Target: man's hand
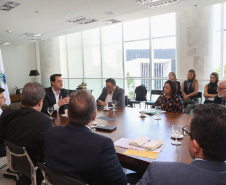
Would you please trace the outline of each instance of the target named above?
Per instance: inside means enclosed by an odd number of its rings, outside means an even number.
[[[58,105],[61,106],[69,103],[70,97],[68,96],[62,99],[62,95],[59,100]]]
[[[106,106],[106,103],[100,100],[98,100],[97,105],[99,106],[103,105],[101,106]]]

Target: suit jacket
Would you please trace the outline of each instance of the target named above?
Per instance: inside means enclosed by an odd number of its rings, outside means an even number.
[[[201,160],[195,160],[190,164],[171,162],[155,162],[151,163],[142,178],[136,185],[156,185],[154,184],[162,185],[166,185],[164,184],[171,185],[221,185],[226,184],[226,163],[224,162],[216,162]]]
[[[117,101],[117,105],[115,106],[120,106],[125,107],[125,94],[124,89],[120,88],[117,85],[115,89],[115,91],[114,89],[112,100],[116,100]],[[105,88],[103,88],[103,90],[101,94],[97,100],[97,101],[100,100],[104,102],[105,102],[105,100],[107,96],[108,92],[107,94],[107,89]],[[108,106],[111,106],[111,104],[110,102]]]
[[[43,106],[41,112],[48,114],[47,112],[47,108],[54,105],[55,103],[56,105],[56,99],[54,93],[53,95],[52,87],[48,87],[50,88],[45,88],[45,90],[46,94],[43,102]],[[62,99],[63,98],[67,97],[68,93],[69,92],[65,89],[61,89],[59,96],[59,99],[62,95]],[[60,107],[59,111],[64,111],[67,107],[67,105],[64,105]]]
[[[31,108],[26,107],[22,107],[19,109],[5,109],[2,114],[0,118],[0,141],[2,144],[4,139],[8,140],[15,144],[19,146],[23,146],[27,147],[27,149],[32,158],[36,161],[44,161],[44,141],[45,133],[46,133],[48,129],[52,127],[52,122],[50,118],[46,115]]]
[[[127,181],[124,173],[117,157],[112,140],[104,136],[93,133],[90,129],[85,126],[79,126],[70,122],[64,127],[59,126],[51,128],[48,132],[46,136],[45,145],[45,157],[46,165],[54,171],[58,173],[65,174],[87,183],[91,185],[126,185]]]
[[[222,104],[222,97],[221,99],[218,95],[214,97],[214,103],[217,104]]]

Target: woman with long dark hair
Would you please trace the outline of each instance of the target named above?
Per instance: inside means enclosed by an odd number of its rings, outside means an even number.
[[[197,94],[199,87],[199,83],[197,79],[196,78],[196,74],[195,70],[191,69],[190,71],[189,69],[187,76],[187,80],[186,80],[182,83],[182,87],[183,103],[186,108],[185,109],[185,113],[188,114],[190,113],[192,107],[196,105],[198,103]]]
[[[181,99],[177,94],[177,85],[175,81],[169,80],[165,82],[164,87],[164,94],[159,96],[155,103],[152,107],[153,108],[155,108],[155,106],[161,106],[161,109],[168,112],[181,113],[183,113],[183,109]]]
[[[219,80],[219,77],[217,73],[216,72],[212,72],[214,73],[211,73],[210,77],[210,81],[209,83],[205,85],[204,95],[205,99],[204,104],[210,103],[214,103],[214,97],[218,94],[217,91],[217,84]]]
[[[168,76],[168,80],[172,80],[176,82],[178,88],[177,89],[177,95],[181,96],[181,86],[179,81],[177,81],[176,74],[174,72],[170,72]]]

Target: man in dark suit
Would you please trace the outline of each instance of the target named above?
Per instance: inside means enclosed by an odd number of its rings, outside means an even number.
[[[218,82],[218,86],[217,90],[218,94],[219,95],[215,96],[214,101],[214,103],[219,104],[221,104],[226,105],[226,80],[222,80]]]
[[[116,106],[120,106],[125,107],[125,94],[124,89],[118,87],[116,84],[115,80],[112,78],[110,78],[106,80],[106,87],[104,87],[102,92],[98,99],[97,100],[97,105],[100,106],[106,106],[108,102],[108,106],[112,106],[111,105],[112,100],[116,100],[117,102]]]
[[[186,132],[190,135],[189,144],[189,150],[191,157],[195,160],[190,164],[171,162],[155,162],[151,163],[142,178],[137,184],[138,185],[164,184],[171,185],[221,185],[226,184],[226,163],[224,162],[226,159],[226,108],[220,105],[214,104],[205,104],[196,106],[194,110],[194,114],[190,120],[190,133]]]
[[[47,166],[57,173],[65,174],[87,183],[90,185],[126,185],[127,181],[120,164],[115,151],[113,141],[109,138],[92,132],[90,128],[97,115],[96,108],[96,103],[94,97],[86,90],[80,90],[71,95],[68,109],[69,123],[63,127],[54,127],[49,130],[46,136],[45,143],[45,159]]]
[[[52,127],[52,122],[50,118],[46,115],[40,112],[43,104],[43,100],[45,93],[43,86],[38,83],[34,82],[35,83],[27,83],[24,87],[22,93],[22,107],[19,109],[5,109],[2,114],[0,118],[0,141],[3,145],[3,140],[8,140],[17,145],[26,147],[32,157],[36,161],[44,161],[44,140],[45,134],[48,129]]]
[[[54,107],[54,110],[60,111],[64,111],[67,106],[68,103],[70,98],[68,96],[68,91],[65,89],[63,89],[63,81],[61,75],[62,74],[54,74],[50,76],[50,79],[51,87],[45,89],[46,93],[43,104],[42,112],[47,114],[47,108],[50,107]]]

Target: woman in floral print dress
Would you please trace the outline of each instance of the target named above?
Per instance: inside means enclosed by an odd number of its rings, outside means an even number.
[[[168,112],[179,113],[183,113],[183,108],[182,104],[181,99],[177,94],[177,83],[175,81],[169,80],[165,82],[164,87],[164,95],[160,95],[153,106],[151,107],[154,108],[156,107],[154,106],[161,106],[161,109]]]

